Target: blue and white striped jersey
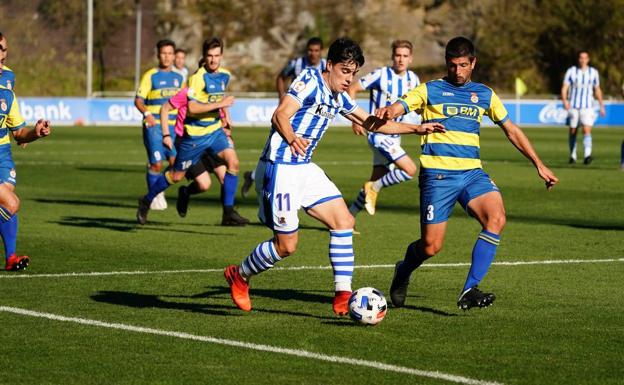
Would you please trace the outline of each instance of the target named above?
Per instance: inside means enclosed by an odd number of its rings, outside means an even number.
[[[370,96],[369,111],[372,115],[376,109],[389,106],[410,90],[416,87],[420,84],[419,78],[414,72],[409,70],[401,76],[397,75],[391,67],[386,66],[377,69],[362,77],[359,81],[363,89],[370,90]],[[397,121],[401,121],[405,118],[405,114],[395,119]]]
[[[334,95],[322,78],[321,71],[314,68],[307,68],[292,83],[286,94],[295,100],[301,106],[291,119],[291,123],[294,133],[298,136],[310,140],[305,156],[292,154],[289,145],[273,126],[261,156],[261,160],[268,160],[276,163],[297,164],[309,163],[315,149],[327,129],[330,122],[335,118],[337,114],[348,115],[356,110],[357,105],[345,91]]]
[[[325,58],[321,58],[321,60],[316,66],[312,66],[308,61],[306,56],[302,56],[291,60],[288,63],[281,72],[282,76],[295,78],[306,68],[312,67],[320,70],[321,72],[326,70],[326,64],[327,62]]]
[[[564,83],[570,86],[568,97],[571,108],[577,109],[588,108],[592,108],[594,101],[594,88],[600,85],[599,82],[599,75],[597,70],[591,66],[584,71],[580,68],[576,66],[572,66],[567,71],[564,78]]]

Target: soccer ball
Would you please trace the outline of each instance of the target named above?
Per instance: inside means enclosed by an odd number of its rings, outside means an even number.
[[[349,300],[349,316],[355,321],[364,324],[371,325],[375,325],[382,321],[386,313],[387,307],[387,302],[382,292],[372,287],[364,287],[353,292]]]

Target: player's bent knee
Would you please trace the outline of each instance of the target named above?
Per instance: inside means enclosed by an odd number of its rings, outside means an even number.
[[[292,255],[296,250],[297,246],[297,242],[278,242],[276,245],[276,250],[279,256],[282,258]]]
[[[206,181],[201,181],[195,180],[196,183],[198,187],[201,192],[208,190],[210,188],[211,184],[210,180],[209,179]]]
[[[442,249],[442,242],[433,242],[431,243],[424,243],[422,247],[423,247],[423,251],[426,255],[431,257],[435,255],[441,251]]]
[[[160,161],[159,163],[151,164],[149,166],[150,171],[155,172],[161,172],[162,168],[162,164]]]
[[[344,215],[336,221],[336,225],[334,229],[332,230],[351,229],[355,226],[355,220],[353,216],[351,215]]]
[[[494,215],[488,218],[487,225],[488,226],[486,226],[488,230],[498,234],[502,231],[506,223],[506,217],[504,213],[499,213],[501,214]]]

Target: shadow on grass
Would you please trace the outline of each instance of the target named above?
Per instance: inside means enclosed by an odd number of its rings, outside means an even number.
[[[118,203],[99,201],[82,200],[74,199],[51,199],[39,198],[32,200],[39,203],[56,204],[78,206],[94,206],[101,207],[124,208],[136,208],[137,204]]]
[[[162,231],[180,233],[205,235],[236,236],[236,234],[230,234],[191,230],[186,230],[171,228],[172,223],[167,222],[149,221],[147,225],[142,226],[137,224],[136,220],[132,219],[127,219],[103,217],[89,217],[67,216],[58,221],[53,221],[49,222],[65,226],[88,228],[96,228],[124,232],[128,232],[137,230],[146,231]],[[197,227],[204,226],[211,226],[209,225],[197,225]]]
[[[432,314],[440,316],[449,317],[455,317],[459,315],[455,313],[450,313],[440,310],[428,307],[421,306],[405,305],[401,308],[406,309],[420,311],[420,312]]]
[[[120,173],[134,173],[145,174],[145,168],[137,167],[129,167],[125,168],[113,167],[109,168],[107,167],[85,166],[81,166],[79,167],[75,167],[76,170],[83,171],[107,172]]]
[[[198,303],[178,302],[165,300],[171,298],[196,298],[217,297],[221,299],[229,298],[229,289],[215,287],[215,289],[201,295],[185,296],[175,296],[143,294],[117,291],[101,291],[91,296],[92,300],[99,302],[137,308],[156,308],[186,311],[219,316],[239,316],[247,313],[237,310],[234,304],[230,305],[225,305]],[[270,309],[254,307],[250,313],[258,312],[263,313],[302,317],[312,318],[326,320],[335,320],[335,317],[325,316],[320,316],[308,313],[274,309]]]
[[[570,218],[568,219],[558,218],[538,217],[518,215],[507,215],[508,221],[512,222],[514,221],[528,223],[540,223],[571,227],[574,228],[596,230],[609,230],[624,231],[624,223],[615,223],[592,221],[588,221],[587,218],[579,219]]]

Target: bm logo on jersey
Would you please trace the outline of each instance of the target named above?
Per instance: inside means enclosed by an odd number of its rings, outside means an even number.
[[[479,116],[479,110],[477,107],[460,105],[444,105],[444,114],[448,117],[458,116],[464,118],[477,119]]]

